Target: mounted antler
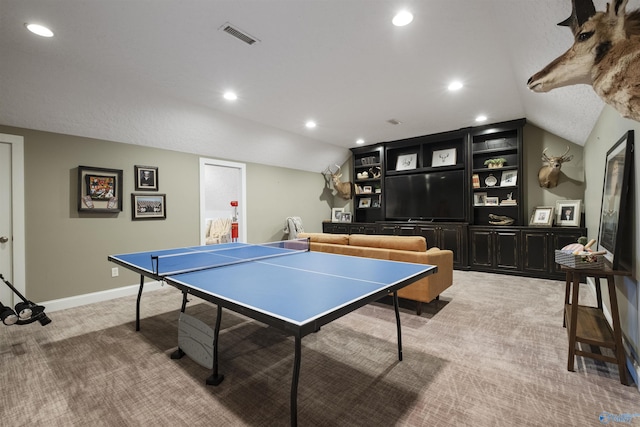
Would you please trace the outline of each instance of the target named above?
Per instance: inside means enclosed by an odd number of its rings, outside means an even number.
[[[338,168],[335,173],[331,170],[331,166],[327,167],[326,172],[330,173],[333,183],[334,188],[342,198],[347,199],[351,199],[353,192],[353,184],[350,182],[341,182],[340,179],[342,175],[340,166],[336,164],[335,166]]]
[[[578,29],[590,18],[596,14],[596,10],[592,0],[572,0],[572,13],[570,17],[556,25],[570,27],[575,36],[578,34]]]
[[[573,155],[567,156],[570,149],[567,145],[567,149],[561,156],[555,157],[550,157],[546,155],[547,148],[544,149],[542,155],[542,160],[544,164],[539,171],[538,176],[540,187],[549,188],[557,187],[559,178],[561,167],[564,162],[569,162],[573,157]]]
[[[570,26],[576,41],[570,49],[531,77],[526,84],[534,92],[547,92],[556,88],[577,84],[590,84],[601,99],[613,107],[624,117],[640,121],[640,11],[636,10],[626,14],[625,10],[628,0],[616,0],[603,12],[596,12],[592,0],[572,0],[572,15],[558,25]]]

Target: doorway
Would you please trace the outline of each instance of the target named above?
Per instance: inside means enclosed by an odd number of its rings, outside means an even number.
[[[232,218],[234,213],[234,207],[230,205],[232,201],[238,201],[237,213],[238,231],[238,242],[247,242],[246,199],[246,164],[224,161],[214,159],[200,158],[200,244],[205,245],[207,221],[217,218]]]
[[[25,227],[24,186],[24,137],[0,133],[0,272],[20,293],[25,294]],[[14,294],[4,283],[0,283],[0,300],[6,305],[13,306],[14,300]]]

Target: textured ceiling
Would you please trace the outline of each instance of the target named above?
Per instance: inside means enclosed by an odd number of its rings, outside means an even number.
[[[584,144],[604,105],[588,85],[561,88],[546,94],[531,93],[526,86],[527,78],[570,47],[573,38],[568,28],[555,25],[570,15],[570,0],[432,0],[428,1],[324,0],[180,0],[0,0],[0,124],[43,130],[189,152],[211,157],[268,164],[320,172],[329,164],[343,162],[359,137],[369,144],[473,126],[476,114],[486,114],[489,123],[526,117],[533,124],[577,144]],[[260,40],[252,45],[245,44],[219,29],[227,21]],[[51,40],[34,36],[23,27],[26,21],[47,24],[57,34]],[[416,16],[410,26],[398,28],[390,23],[393,14],[404,6]],[[466,83],[461,92],[449,93],[445,87],[454,77]],[[226,89],[234,89],[240,98],[231,104],[220,97]],[[303,123],[312,117],[319,125],[313,130],[306,129]],[[629,9],[640,7],[640,0],[630,0]],[[596,0],[596,9],[603,10],[605,2]],[[403,123],[395,126],[386,122],[393,118]]]

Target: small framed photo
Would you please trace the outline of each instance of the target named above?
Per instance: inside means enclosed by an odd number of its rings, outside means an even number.
[[[344,210],[344,208],[332,208],[331,211],[331,221],[334,222],[341,222],[342,214],[342,213]]]
[[[535,208],[532,215],[530,219],[529,226],[535,226],[548,227],[552,226],[554,218],[554,207],[542,206]]]
[[[165,194],[155,194],[151,195],[147,194],[141,194],[131,193],[132,215],[132,220],[166,219],[166,198]]]
[[[511,171],[505,171],[502,173],[500,186],[503,187],[511,186],[515,186],[517,182],[517,172],[518,171],[515,170]]]
[[[136,180],[135,183],[135,191],[158,191],[159,188],[158,183],[158,167],[148,166],[143,166],[136,165],[134,168]]]
[[[352,221],[352,216],[351,212],[346,212],[342,211],[340,217],[340,222],[344,222],[351,223]]]
[[[560,226],[579,227],[581,218],[581,200],[560,200],[556,202],[556,225]]]
[[[477,206],[485,206],[487,196],[487,192],[477,192],[475,193],[474,194],[474,205]]]
[[[417,153],[409,154],[399,155],[397,159],[396,168],[397,171],[409,170],[416,169],[417,165]]]
[[[499,198],[497,197],[486,197],[485,200],[485,206],[498,206],[499,204]]]
[[[480,181],[479,174],[473,174],[472,179],[473,188],[480,188]]]
[[[371,207],[371,198],[362,198],[359,201],[359,203],[358,207],[361,208],[367,208]]]
[[[122,194],[123,170],[83,166],[78,166],[78,212],[84,212],[107,213],[116,213],[122,211]]]
[[[363,186],[362,191],[363,194],[369,194],[373,192],[372,187],[373,186]]]
[[[456,164],[456,156],[457,152],[455,147],[450,149],[438,150],[433,151],[431,167],[450,166]]]

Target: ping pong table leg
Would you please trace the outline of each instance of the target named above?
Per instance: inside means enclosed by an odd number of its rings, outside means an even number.
[[[397,326],[398,346],[398,356],[400,361],[403,361],[402,352],[401,327],[399,309],[399,305],[398,300],[397,291],[394,291],[393,296],[393,300],[395,312]]]
[[[137,298],[136,309],[136,331],[140,331],[140,307],[141,297],[143,289],[144,283],[144,275],[140,275],[140,284]]]
[[[224,379],[224,375],[218,373],[218,345],[222,311],[222,308],[219,304],[217,307],[217,314],[216,323],[214,331],[213,356],[213,372],[211,376],[206,379],[206,384],[216,386],[220,384]]]
[[[173,359],[178,359],[182,358],[185,354],[185,352],[179,347],[171,354],[170,358]],[[183,298],[181,308],[181,313],[185,313],[186,309],[187,299],[187,292],[183,290]]]
[[[291,422],[291,426],[297,426],[297,390],[298,386],[300,369],[301,359],[301,337],[297,335],[295,337],[295,356],[291,387],[290,405],[291,416],[290,414]]]

